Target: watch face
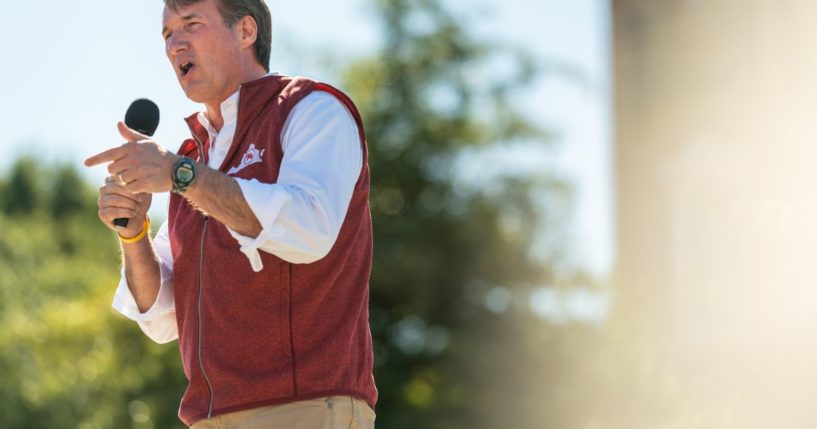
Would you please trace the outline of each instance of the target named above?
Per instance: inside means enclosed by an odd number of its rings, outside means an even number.
[[[195,175],[193,169],[188,165],[183,165],[178,166],[180,167],[176,171],[176,176],[178,181],[185,184],[189,184],[194,179]]]
[[[181,158],[175,166],[172,175],[173,187],[172,192],[182,193],[192,184],[196,177],[196,170],[194,162],[187,158]]]

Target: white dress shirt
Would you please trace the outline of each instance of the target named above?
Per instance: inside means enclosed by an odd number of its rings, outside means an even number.
[[[230,234],[236,239],[236,249],[245,254],[253,270],[257,272],[264,270],[259,251],[271,253],[290,263],[310,263],[322,259],[333,247],[345,218],[354,188],[361,170],[363,154],[357,124],[345,105],[332,95],[324,92],[315,91],[296,104],[286,121],[281,133],[281,143],[284,154],[277,183],[272,184],[236,178],[245,199],[262,226],[262,230],[258,237],[245,237],[229,229]],[[122,276],[113,300],[113,307],[127,317],[137,322],[148,337],[159,343],[165,343],[178,338],[173,289],[173,259],[170,247],[167,222],[164,221],[153,240],[153,245],[160,264],[161,283],[156,301],[148,311],[141,314],[128,286],[123,267]],[[224,124],[219,133],[211,125],[204,111],[197,118],[210,133],[209,168],[219,169],[231,145],[235,134],[239,96],[237,91],[220,105]]]

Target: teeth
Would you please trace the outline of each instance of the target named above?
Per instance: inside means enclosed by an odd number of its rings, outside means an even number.
[[[186,75],[189,71],[192,68],[193,64],[188,62],[181,65],[180,68],[182,72],[183,75]]]

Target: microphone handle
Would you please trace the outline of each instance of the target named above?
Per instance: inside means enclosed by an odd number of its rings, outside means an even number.
[[[113,224],[115,226],[125,228],[128,226],[129,220],[128,218],[115,218]],[[153,133],[149,131],[144,130],[140,128],[139,128],[135,130],[140,133],[144,134],[150,137],[152,137]],[[126,125],[131,126],[131,125],[126,123]]]

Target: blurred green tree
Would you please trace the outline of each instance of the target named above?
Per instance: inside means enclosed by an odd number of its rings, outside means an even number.
[[[4,188],[4,192],[3,211],[11,215],[29,215],[40,205],[41,201],[43,188],[41,182],[42,178],[36,174],[40,171],[37,167],[37,162],[34,158],[28,157],[23,157],[12,167],[9,182]]]
[[[88,209],[94,209],[93,199],[89,199],[87,187],[75,168],[69,165],[64,165],[57,169],[56,173],[51,186],[48,204],[50,211],[55,217],[60,218],[77,214],[87,214]]]
[[[115,238],[96,218],[95,190],[80,179],[76,169],[68,165],[41,165],[23,157],[13,165],[7,179],[0,181],[2,210],[0,217],[0,327],[0,428],[165,428],[182,427],[175,414],[184,383],[176,348],[154,345],[131,323],[110,309],[113,287],[117,281],[118,252]]]
[[[517,100],[541,73],[540,65],[522,52],[497,43],[481,41],[468,32],[466,24],[435,0],[380,0],[374,5],[383,28],[383,44],[374,56],[355,61],[343,71],[341,80],[363,113],[369,146],[372,175],[371,199],[375,236],[375,257],[371,288],[371,319],[375,344],[376,379],[379,387],[378,425],[388,429],[541,428],[547,413],[564,406],[563,400],[542,403],[543,395],[561,390],[546,384],[567,376],[560,352],[546,349],[565,340],[556,330],[532,315],[527,301],[534,288],[555,282],[554,266],[533,255],[532,243],[548,221],[557,219],[569,200],[570,188],[543,168],[538,174],[486,173],[473,182],[463,177],[461,166],[465,157],[492,168],[490,155],[523,144],[542,147],[553,137],[517,108]],[[594,336],[592,330],[573,329],[565,334]]]

